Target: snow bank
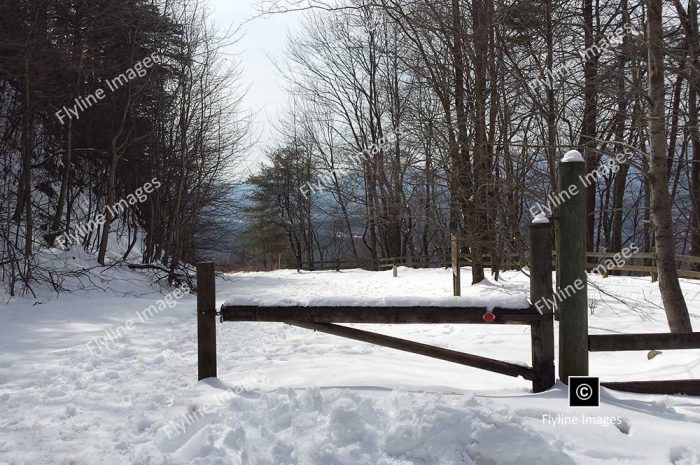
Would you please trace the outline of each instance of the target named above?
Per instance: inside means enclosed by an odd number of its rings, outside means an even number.
[[[0,308],[0,465],[180,465],[341,465],[440,465],[581,464],[688,465],[700,463],[700,399],[691,397],[640,395],[602,390],[600,408],[571,409],[564,385],[558,384],[550,391],[533,395],[527,381],[276,323],[228,323],[217,326],[219,380],[196,381],[195,296],[188,295],[96,352],[86,345],[164,297],[145,286],[140,274],[121,271],[121,289],[66,294],[50,301],[20,299]],[[364,271],[304,273],[289,271],[231,274],[217,280],[217,304],[233,297],[261,296],[265,294],[314,297],[320,288],[351,296],[416,295],[443,297],[451,290],[450,270],[399,269],[399,277]],[[662,332],[667,329],[657,286],[646,278],[592,277],[589,306],[591,332]],[[527,327],[504,325],[370,325],[376,332],[521,364],[530,363],[530,333]],[[697,350],[666,351],[649,361],[645,352],[591,353],[591,372],[605,380],[700,378]],[[479,292],[523,296],[529,279],[521,273],[505,272],[500,282],[476,285]],[[700,327],[700,282],[682,280],[695,327]],[[618,420],[580,424],[562,423],[583,416]]]
[[[320,390],[316,387],[302,390],[280,389],[261,396],[256,394],[232,398],[218,414],[203,418],[202,423],[178,438],[160,430],[154,442],[143,446],[140,455],[173,464],[206,463],[231,463],[329,465],[425,464],[516,465],[522,464],[563,465],[574,464],[573,460],[509,408],[497,405],[487,399],[478,399],[472,394],[461,396],[435,396],[397,391],[382,395],[345,389]]]
[[[253,290],[249,288],[225,301],[226,306],[245,305],[270,306],[347,306],[351,307],[370,306],[382,307],[415,306],[504,308],[517,310],[529,308],[526,290],[508,288],[500,284],[486,280],[473,286],[466,284],[470,281],[468,275],[463,276],[462,297],[452,297],[452,269],[426,269],[419,272],[408,267],[398,267],[398,278],[393,278],[391,271],[373,273],[362,270],[332,271],[309,274],[286,270],[275,275],[296,283],[292,286],[279,286],[274,284],[274,279],[270,274],[253,273],[236,277],[250,282],[261,277],[261,283],[269,283],[264,287],[255,286]],[[333,283],[324,283],[327,279]]]

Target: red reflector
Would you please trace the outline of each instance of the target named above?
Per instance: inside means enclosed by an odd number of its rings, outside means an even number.
[[[488,323],[489,323],[493,322],[496,318],[495,314],[494,313],[489,311],[483,314],[483,320]]]

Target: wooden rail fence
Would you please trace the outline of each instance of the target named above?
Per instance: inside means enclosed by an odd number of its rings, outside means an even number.
[[[589,351],[593,352],[610,351],[638,351],[692,349],[700,349],[700,332],[686,334],[674,334],[662,333],[614,334],[592,335],[588,336]],[[700,396],[700,380],[690,379],[676,380],[629,381],[617,382],[605,382],[601,384],[611,389],[632,392],[655,394],[682,394]]]
[[[559,378],[566,383],[569,376],[589,376],[589,352],[610,351],[700,349],[700,333],[682,334],[660,334],[654,333],[589,335],[585,269],[597,266],[585,262],[585,190],[579,184],[585,173],[585,163],[581,161],[573,163],[560,163],[560,191],[570,190],[570,186],[578,186],[578,194],[572,196],[559,207],[559,223],[562,240],[560,246],[562,257],[561,264],[559,290],[565,289],[576,276],[585,282],[583,288],[573,295],[563,299],[560,306],[559,345]],[[700,379],[606,382],[600,383],[606,387],[618,390],[644,393],[700,395]],[[650,272],[656,268],[648,266],[626,265],[616,268],[625,271]],[[698,257],[680,257],[679,262],[700,263]],[[615,254],[595,253],[587,256],[606,259],[612,258]],[[654,260],[654,254],[638,254],[633,259]],[[700,273],[683,270],[686,277],[700,278]]]
[[[494,372],[508,376],[521,377],[531,381],[534,392],[546,391],[555,383],[554,355],[553,316],[549,311],[541,312],[532,306],[520,309],[468,307],[408,306],[278,306],[222,305],[218,313],[214,307],[215,288],[213,263],[199,263],[198,268],[198,306],[197,310],[199,379],[217,376],[216,334],[215,319],[218,314],[221,322],[280,322],[303,328],[339,336]],[[424,344],[341,325],[352,323],[389,324],[501,324],[530,326],[531,332],[531,367]],[[531,296],[532,301],[552,296],[551,231],[548,225],[533,225],[531,230],[533,261],[531,272]]]
[[[394,266],[423,267],[443,267],[447,268],[451,266],[451,256],[416,256],[414,257],[398,257],[380,258],[375,262],[371,260],[328,260],[311,262],[303,260],[301,268],[305,270],[338,270],[352,268],[360,268],[372,270],[391,270]],[[656,254],[639,252],[625,260],[624,264],[614,266],[613,270],[624,274],[656,277]],[[695,265],[700,265],[700,257],[684,255],[676,255],[678,273],[681,278],[700,279],[700,272],[692,269]],[[521,269],[529,264],[527,258],[516,253],[506,253],[497,259],[497,264],[501,270]],[[586,269],[591,271],[615,258],[616,254],[608,252],[587,252],[587,258]],[[464,267],[472,264],[471,254],[460,254],[460,262]],[[485,267],[491,268],[494,264],[491,256],[485,254],[483,261]]]

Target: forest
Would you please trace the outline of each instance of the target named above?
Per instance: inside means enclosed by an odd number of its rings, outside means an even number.
[[[588,252],[619,252],[628,247],[655,254],[665,306],[687,315],[676,271],[675,255],[700,256],[700,133],[698,129],[698,93],[700,86],[697,1],[569,1],[547,0],[508,1],[354,0],[337,7],[323,2],[308,2],[302,32],[290,38],[285,62],[278,66],[290,89],[290,108],[279,124],[283,139],[260,172],[249,180],[255,190],[245,252],[272,268],[282,254],[290,265],[314,269],[314,262],[345,260],[375,267],[383,257],[400,257],[413,264],[443,263],[450,250],[450,236],[457,236],[461,251],[470,254],[473,283],[481,282],[488,267],[494,274],[512,258],[526,256],[526,225],[533,219],[532,212],[544,211],[556,219],[556,208],[542,208],[557,191],[558,160],[573,147],[583,154],[588,175],[586,236]],[[265,13],[280,14],[298,9],[283,2],[267,2]],[[688,317],[679,317],[678,327],[688,330]],[[684,266],[698,270],[698,263]]]
[[[60,272],[48,265],[43,251],[79,249],[95,254],[100,267],[121,262],[163,270],[171,283],[189,275],[185,265],[214,254],[231,269],[313,268],[328,261],[376,270],[382,259],[398,259],[416,266],[442,266],[454,236],[462,253],[469,255],[473,283],[523,261],[527,248],[526,227],[537,210],[556,218],[556,207],[546,200],[557,194],[558,160],[572,148],[582,152],[588,173],[586,234],[588,252],[619,252],[630,246],[654,254],[665,305],[687,314],[678,282],[676,255],[700,257],[700,133],[698,128],[699,52],[697,2],[655,1],[532,0],[510,1],[350,0],[342,3],[308,2],[258,2],[259,17],[303,12],[303,25],[290,38],[277,70],[288,91],[288,103],[275,122],[277,139],[263,141],[267,157],[252,174],[235,169],[251,155],[250,117],[240,103],[246,89],[239,64],[222,51],[235,40],[235,34],[221,34],[207,19],[206,6],[194,1],[89,1],[5,0],[0,31],[0,162],[3,168],[0,195],[0,277],[12,295],[30,293],[34,282],[47,282],[60,291]],[[124,200],[140,189],[138,202]],[[679,266],[698,272],[700,263]],[[116,254],[109,248],[116,240],[122,246]],[[144,183],[160,186],[144,194]]]
[[[50,250],[81,249],[95,255],[99,267],[127,261],[132,252],[138,252],[138,264],[162,268],[171,282],[184,279],[183,264],[192,262],[218,234],[212,211],[223,212],[230,207],[231,167],[246,145],[248,120],[240,105],[241,92],[238,66],[225,61],[222,50],[227,40],[210,27],[204,6],[187,0],[156,2],[146,0],[104,1],[3,0],[0,17],[0,162],[3,171],[0,186],[0,279],[11,295],[31,293],[35,283],[47,283],[61,291],[62,276],[70,272],[52,266]],[[122,241],[121,248],[109,246]]]

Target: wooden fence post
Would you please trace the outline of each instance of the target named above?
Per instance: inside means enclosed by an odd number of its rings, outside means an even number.
[[[588,304],[586,262],[587,258],[586,241],[586,210],[587,188],[585,181],[585,161],[578,151],[569,151],[559,164],[559,191],[558,196],[559,204],[560,258],[558,262],[561,268],[557,292],[559,313],[559,378],[567,385],[569,376],[587,376],[589,371],[588,356]]]
[[[457,235],[451,233],[451,261],[453,276],[453,296],[461,296],[461,279],[460,256],[460,252],[459,241]]]
[[[198,355],[198,380],[217,376],[216,331],[216,314],[215,301],[216,297],[215,280],[215,271],[213,262],[201,262],[197,264],[197,323]]]
[[[530,291],[530,299],[533,306],[542,314],[543,318],[539,321],[531,323],[532,366],[534,371],[533,384],[533,392],[541,392],[549,389],[555,384],[553,309],[549,306],[553,299],[552,276],[552,230],[551,225],[545,218],[537,220],[530,225],[529,232],[530,245],[529,249]]]

